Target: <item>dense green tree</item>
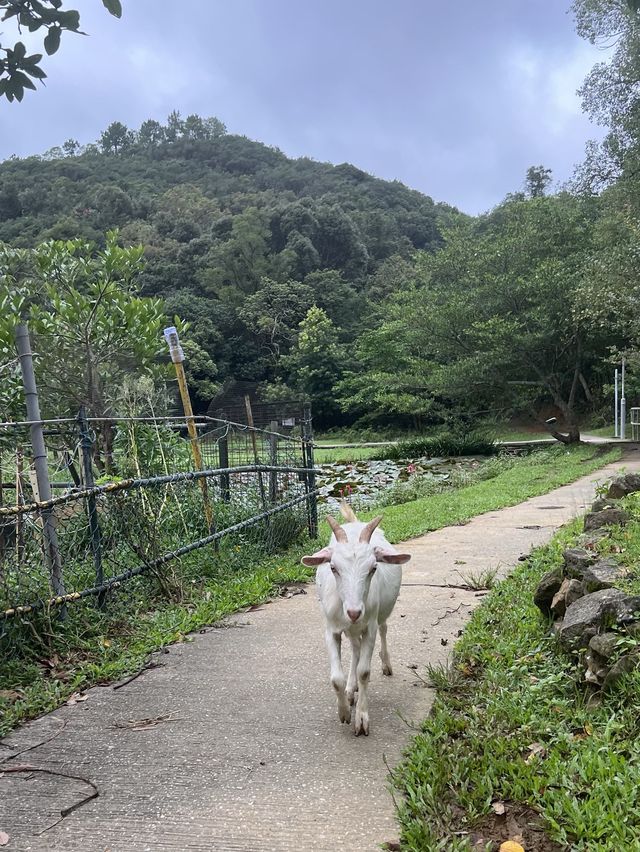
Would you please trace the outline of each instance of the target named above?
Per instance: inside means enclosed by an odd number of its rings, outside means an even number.
[[[92,246],[80,240],[44,243],[35,250],[17,250],[4,245],[0,247],[0,301],[3,307],[3,349],[10,354],[13,329],[20,318],[27,319],[35,339],[34,350],[44,415],[57,416],[66,412],[75,413],[79,405],[85,405],[93,416],[103,418],[110,416],[113,393],[126,374],[152,371],[162,350],[163,305],[161,300],[140,298],[136,292],[136,279],[142,264],[142,247],[122,249],[118,246],[116,232],[108,233],[105,249],[95,253]],[[110,451],[110,429],[102,429],[104,457],[108,462]]]
[[[291,353],[284,361],[290,377],[288,383],[296,392],[313,403],[314,417],[320,425],[330,422],[340,413],[335,388],[343,375],[345,355],[343,348],[339,343],[335,327],[324,311],[316,306],[312,306],[300,324],[296,343]]]
[[[251,332],[256,335],[274,363],[277,363],[284,351],[288,350],[297,333],[299,324],[312,304],[314,296],[312,288],[298,281],[291,280],[281,283],[268,278],[263,278],[259,289],[245,299],[238,313],[239,317]]]
[[[108,154],[119,154],[131,147],[134,140],[134,135],[126,126],[120,122],[116,121],[111,123],[101,135],[100,140],[100,145],[103,153]]]
[[[594,234],[598,203],[565,196],[509,202],[473,225],[448,233],[445,249],[433,256],[423,255],[416,280],[386,301],[380,326],[365,334],[359,344],[359,353],[367,372],[344,384],[344,404],[363,407],[368,400],[382,412],[390,405],[399,414],[429,415],[445,408],[511,411],[550,403],[559,409],[569,434],[553,433],[562,440],[579,440],[580,409],[593,397],[591,379],[615,338],[624,333],[624,318],[602,310],[597,318],[585,307],[589,302],[603,298],[596,279],[587,275],[595,249]]]
[[[541,165],[539,166],[532,166],[528,168],[526,175],[525,185],[527,193],[530,198],[537,198],[545,195],[547,187],[552,179],[552,174],[551,170]]]

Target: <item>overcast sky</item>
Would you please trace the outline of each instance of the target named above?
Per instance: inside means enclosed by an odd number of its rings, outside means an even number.
[[[521,186],[527,166],[542,164],[552,169],[557,182],[566,180],[583,154],[585,140],[601,135],[583,115],[576,91],[589,68],[604,55],[576,36],[567,0],[269,0],[123,0],[124,14],[120,22],[109,16],[99,0],[66,0],[64,5],[81,10],[81,26],[90,36],[63,35],[60,53],[42,61],[48,76],[46,88],[26,93],[22,104],[0,101],[0,157],[40,153],[70,137],[89,143],[114,119],[136,128],[147,117],[163,120],[171,110],[221,118],[230,130],[278,147],[291,157],[304,155],[333,163],[350,162],[379,177],[398,180],[471,213],[484,211]],[[15,28],[7,22],[1,26],[3,43],[15,38]]]

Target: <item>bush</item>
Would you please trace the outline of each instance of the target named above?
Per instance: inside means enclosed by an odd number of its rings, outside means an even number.
[[[451,433],[443,433],[439,435],[403,441],[394,446],[385,448],[372,458],[376,459],[395,459],[481,455],[493,455],[499,452],[495,440],[483,432],[477,431],[465,434]]]

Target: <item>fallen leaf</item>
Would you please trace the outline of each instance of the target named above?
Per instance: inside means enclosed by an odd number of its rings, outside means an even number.
[[[75,692],[69,698],[66,702],[66,706],[72,706],[78,703],[84,702],[89,698],[88,694],[83,693]]]
[[[505,807],[504,802],[500,801],[495,801],[491,806],[493,811],[498,815],[503,815],[505,812]]]
[[[102,642],[103,647],[107,648],[111,647],[112,644],[110,640],[106,639],[105,638]]]
[[[2,831],[0,831],[0,846],[6,846],[9,842],[10,838],[8,834]]]
[[[503,842],[500,847],[499,852],[525,852],[524,848],[521,844],[511,840]]]
[[[19,700],[21,696],[20,693],[14,690],[6,689],[0,689],[0,700],[4,700],[12,702]]]
[[[540,743],[533,743],[528,746],[529,750],[529,753],[525,760],[526,763],[530,763],[536,758],[543,759],[547,753],[547,749]]]

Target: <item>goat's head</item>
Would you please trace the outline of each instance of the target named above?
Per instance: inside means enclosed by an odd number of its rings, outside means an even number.
[[[336,542],[311,555],[303,557],[301,562],[308,566],[319,565],[328,561],[335,580],[337,592],[342,602],[345,616],[354,624],[364,618],[371,581],[379,563],[404,564],[411,558],[409,554],[396,553],[383,546],[372,544],[371,538],[374,531],[382,519],[381,516],[375,518],[362,528],[357,542],[349,541],[346,532],[333,517],[328,516],[327,520],[333,531]]]

